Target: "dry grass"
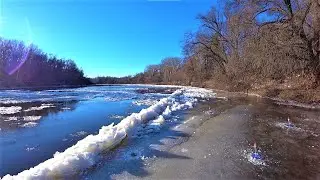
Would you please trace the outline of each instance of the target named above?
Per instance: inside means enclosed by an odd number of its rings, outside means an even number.
[[[309,104],[320,104],[320,86],[316,87],[313,87],[311,81],[305,77],[298,76],[294,76],[283,80],[264,80],[259,83],[255,83],[251,85],[245,84],[241,82],[232,82],[229,80],[223,79],[206,81],[204,84],[207,88],[217,89],[235,92],[247,92],[257,94],[266,97],[274,98],[278,98],[284,100],[290,100],[302,103]]]

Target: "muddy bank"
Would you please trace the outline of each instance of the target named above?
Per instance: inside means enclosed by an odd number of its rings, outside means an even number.
[[[178,89],[180,88],[176,88],[162,87],[155,87],[151,88],[141,88],[134,91],[141,94],[154,93],[167,94],[171,94],[177,90]]]
[[[270,100],[277,104],[282,105],[300,108],[311,109],[320,110],[320,102],[308,102],[304,101],[302,102],[298,100],[299,101],[292,100],[292,98],[281,98],[272,96],[268,96],[267,94],[256,91],[238,92],[232,92],[224,90],[216,89],[212,89],[216,92],[223,96],[228,96],[235,97],[233,96],[240,97],[245,97],[252,96],[269,100],[270,102]]]
[[[203,84],[204,87],[222,91],[237,92],[241,93],[254,94],[263,97],[269,98],[291,106],[298,106],[308,108],[315,108],[320,109],[320,86],[316,87],[310,85],[310,81],[306,81],[305,79],[293,80],[288,79],[283,81],[271,80],[267,80],[260,83],[253,83],[253,84],[241,82],[234,82],[208,81]]]
[[[114,151],[101,166],[94,170],[86,179],[187,179],[320,179],[320,173],[320,112],[315,110],[309,110],[280,105],[271,100],[252,97],[243,97],[233,94],[217,93],[220,98],[200,105],[188,112],[183,122],[168,130],[167,134],[156,135],[143,139],[133,146],[130,142],[118,150]],[[262,158],[262,162],[256,162],[250,159],[255,141]],[[289,129],[284,125],[289,117],[294,126]]]

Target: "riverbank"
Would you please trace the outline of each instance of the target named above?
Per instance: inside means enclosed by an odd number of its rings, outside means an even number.
[[[239,96],[237,94],[217,92],[219,98],[200,104],[189,112],[183,123],[172,128],[168,134],[149,138],[133,145],[132,143],[125,143],[120,150],[114,151],[101,166],[97,167],[94,172],[86,179],[316,179],[320,178],[320,155],[318,151],[320,144],[320,118],[320,112],[279,105],[271,100],[252,97]],[[253,145],[255,141],[263,161],[254,161],[250,158],[253,151]],[[287,128],[283,125],[289,117],[296,128]]]
[[[215,91],[227,94],[230,96],[234,96],[235,94],[238,96],[256,96],[256,97],[268,99],[276,101],[279,104],[290,106],[303,108],[310,109],[320,109],[320,87],[311,89],[294,88],[290,85],[278,85],[275,83],[271,86],[256,86],[255,88],[245,89],[243,87],[233,88],[229,85],[221,83],[220,84],[210,81],[205,83],[202,85],[195,85],[195,87],[207,88]],[[172,85],[173,89],[179,87],[183,87],[183,85]],[[149,90],[141,90],[147,92]],[[152,89],[149,91],[152,92]]]
[[[250,84],[250,85],[245,83],[239,82],[226,82],[208,81],[204,83],[200,86],[212,89],[233,92],[237,92],[249,94],[271,99],[279,101],[281,103],[289,105],[302,107],[314,109],[315,108],[320,109],[320,86],[315,86],[309,81],[304,78],[300,77],[296,77],[294,78],[289,78],[281,81],[279,80],[267,80],[263,82],[258,82]]]

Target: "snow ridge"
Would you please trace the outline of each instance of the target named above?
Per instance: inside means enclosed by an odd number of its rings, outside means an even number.
[[[166,118],[169,118],[171,113],[175,111],[192,108],[198,100],[197,98],[208,98],[215,97],[215,93],[209,90],[198,88],[187,87],[178,90],[168,97],[162,99],[153,105],[146,109],[141,110],[139,113],[134,113],[124,119],[117,125],[112,124],[108,126],[103,126],[97,135],[90,135],[79,141],[74,146],[70,147],[63,152],[56,152],[53,157],[28,170],[25,170],[16,175],[7,175],[3,177],[3,180],[23,179],[66,179],[71,178],[83,171],[95,165],[98,161],[101,153],[105,152],[113,148],[124,140],[128,136],[132,136],[137,128],[142,124],[148,124],[152,126],[160,126],[164,123]]]

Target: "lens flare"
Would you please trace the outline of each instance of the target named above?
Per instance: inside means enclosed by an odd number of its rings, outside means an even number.
[[[20,59],[16,65],[14,65],[12,69],[10,67],[7,72],[10,76],[11,75],[18,71],[27,60],[29,55],[30,50],[30,46],[28,46],[28,47],[21,58]]]
[[[18,59],[12,59],[17,61],[14,62],[17,62],[6,68],[6,71],[8,75],[11,75],[18,71],[22,66],[28,59],[29,54],[32,46],[32,32],[30,24],[28,18],[25,18],[25,21],[28,33],[28,42],[27,40],[26,48],[24,49],[20,58],[18,56]]]

